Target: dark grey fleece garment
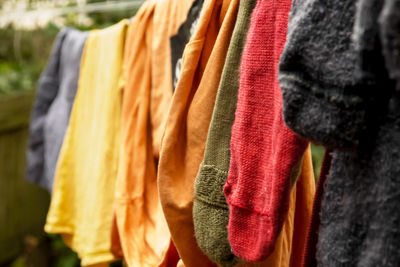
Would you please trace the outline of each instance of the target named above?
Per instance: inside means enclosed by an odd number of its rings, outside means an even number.
[[[55,40],[48,64],[45,70],[42,73],[38,85],[37,93],[31,116],[29,138],[27,154],[27,179],[47,189],[51,192],[53,183],[55,170],[58,157],[66,130],[68,125],[70,114],[77,89],[81,57],[87,34],[71,28],[65,28],[60,31]]]
[[[380,93],[373,89],[373,85],[367,85],[357,73],[358,55],[352,38],[356,12],[356,5],[357,1],[351,0],[326,1],[322,0],[294,0],[288,27],[287,42],[281,60],[279,78],[284,100],[284,118],[289,127],[302,135],[316,142],[332,147],[351,147],[358,144],[366,128],[367,122],[377,112],[371,106],[374,101],[381,99]]]
[[[392,67],[399,64],[399,42],[394,41],[400,32],[399,21],[400,13],[393,3],[400,0],[339,0],[335,1],[315,0],[295,1],[290,19],[286,46],[281,60],[279,78],[283,95],[283,111],[286,124],[300,135],[320,144],[334,149],[330,172],[326,181],[321,210],[321,224],[319,230],[316,260],[318,266],[355,266],[364,267],[387,266],[400,266],[400,96],[395,84],[399,76],[399,68]]]

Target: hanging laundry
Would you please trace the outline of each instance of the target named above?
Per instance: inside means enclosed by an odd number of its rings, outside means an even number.
[[[162,206],[172,238],[185,267],[198,266],[216,266],[203,253],[198,246],[195,239],[192,213],[194,193],[193,185],[200,164],[202,160],[207,136],[208,128],[212,114],[216,95],[231,36],[235,24],[239,0],[205,0],[197,26],[194,34],[185,48],[182,63],[181,75],[176,88],[169,111],[162,144],[158,173],[159,192]]]
[[[303,136],[333,149],[331,166],[325,185],[320,214],[320,221],[314,266],[400,266],[400,256],[398,252],[400,248],[400,213],[398,206],[400,202],[399,133],[397,122],[400,116],[398,104],[400,100],[396,88],[391,62],[397,58],[392,48],[399,46],[391,42],[398,36],[399,28],[395,26],[400,14],[396,6],[384,9],[394,3],[389,1],[367,0],[357,1],[338,1],[331,3],[316,0],[312,4],[297,1],[291,15],[287,43],[282,57],[279,75],[284,98],[284,116],[287,123],[292,129]],[[390,56],[384,57],[390,51]]]
[[[151,177],[156,175],[151,147],[151,143],[146,140],[150,138],[147,124],[149,111],[151,72],[150,73],[151,47],[153,27],[152,21],[156,1],[147,1],[141,7],[129,25],[126,41],[126,47],[124,55],[124,76],[127,81],[124,90],[122,113],[120,156],[114,203],[115,222],[112,231],[112,236],[119,238],[113,238],[112,248],[113,252],[119,251],[127,263],[130,267],[135,261],[138,265],[152,263],[156,266],[158,258],[163,253],[162,249],[169,244],[169,235],[166,227],[162,227],[162,216],[157,217],[157,205],[158,199],[151,185]],[[158,252],[153,244],[159,238],[160,246]],[[158,233],[153,239],[148,240],[149,230],[151,234]],[[153,225],[143,220],[153,220]],[[152,202],[145,201],[143,194]],[[143,255],[137,254],[142,251]],[[148,218],[145,216],[153,216]]]
[[[26,174],[27,180],[36,183],[51,192],[53,187],[54,175],[58,157],[66,130],[68,125],[70,114],[77,89],[81,57],[87,34],[71,28],[63,28],[56,38],[49,62],[46,68],[41,75],[38,86],[36,98],[31,117],[27,155],[27,170]]]
[[[128,20],[124,20],[119,23],[103,30],[91,31],[87,39],[82,57],[78,89],[69,124],[61,150],[55,176],[54,190],[45,227],[45,232],[61,234],[66,244],[77,252],[83,266],[105,263],[115,259],[111,252],[111,233],[114,192],[117,173],[120,142],[120,130],[123,78],[123,54]]]
[[[227,237],[227,229],[229,212],[223,191],[223,187],[228,176],[230,153],[229,147],[231,134],[231,129],[233,122],[235,113],[239,83],[239,74],[240,60],[250,21],[251,14],[255,5],[255,1],[249,0],[240,1],[236,23],[229,46],[216,98],[215,105],[210,124],[204,156],[197,175],[194,186],[193,218],[195,234],[198,245],[209,258],[221,266],[233,266],[240,261],[232,252]]]
[[[291,4],[290,0],[276,2],[264,1],[258,1],[253,14],[247,39],[242,58],[240,84],[235,120],[232,129],[231,146],[231,159],[228,179],[224,187],[224,191],[230,210],[228,229],[228,237],[234,254],[247,261],[254,262],[264,260],[274,251],[276,241],[281,231],[289,209],[290,190],[294,185],[302,164],[302,158],[307,146],[308,142],[298,136],[285,126],[282,117],[282,97],[277,79],[279,58],[284,46],[286,38],[286,30]]]
[[[172,40],[179,36],[180,46],[184,46],[190,36],[190,31],[179,31],[184,27],[191,27],[187,23],[194,22],[199,13],[202,1],[185,0],[170,0],[168,1],[148,1],[144,3],[134,18],[128,30],[125,54],[125,74],[127,81],[124,91],[122,118],[122,133],[121,156],[117,181],[115,201],[115,226],[113,230],[113,252],[119,256],[123,256],[129,266],[175,266],[179,258],[172,242],[158,197],[157,178],[157,162],[159,157],[161,140],[173,91],[173,70],[172,62],[183,56],[173,52]]]

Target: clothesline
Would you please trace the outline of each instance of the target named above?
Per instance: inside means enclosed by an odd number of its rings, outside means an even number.
[[[73,13],[84,14],[114,11],[139,8],[145,0],[134,0],[132,1],[110,1],[99,3],[91,3],[83,5],[55,8],[46,8],[30,10],[12,10],[0,11],[0,28],[6,27],[10,25],[17,29],[33,29],[43,27],[51,21],[57,25],[62,26],[63,22],[59,20],[63,16]]]
[[[90,3],[83,6],[76,6],[57,8],[37,10],[19,10],[11,12],[5,11],[7,12],[1,11],[0,13],[0,17],[5,16],[18,16],[31,15],[40,13],[45,12],[50,12],[54,15],[65,15],[71,13],[78,13],[76,12],[85,13],[89,13],[104,12],[109,11],[122,10],[128,8],[139,8],[145,0],[137,0],[135,1],[109,1],[101,3]]]

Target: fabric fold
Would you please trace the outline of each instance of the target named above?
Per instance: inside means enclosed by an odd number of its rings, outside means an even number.
[[[173,0],[169,1],[148,1],[144,3],[130,24],[127,35],[127,43],[124,56],[126,85],[124,91],[122,113],[122,142],[120,148],[120,158],[114,204],[115,218],[112,234],[113,238],[113,251],[119,256],[123,256],[128,266],[173,266],[177,264],[178,256],[171,239],[161,206],[158,194],[157,180],[157,162],[159,158],[161,140],[173,91],[172,71],[173,72],[172,62],[180,56],[176,53],[172,54],[171,40],[175,35],[179,34],[179,30],[193,14],[190,13],[194,4],[193,0]],[[178,35],[182,38],[176,45],[184,46],[189,38],[187,31]]]

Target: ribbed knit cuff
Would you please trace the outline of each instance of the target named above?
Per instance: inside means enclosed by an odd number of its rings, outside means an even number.
[[[212,165],[205,165],[201,164],[198,175],[195,181],[195,199],[199,200],[214,206],[226,209],[228,209],[225,197],[223,193],[223,187],[226,181],[229,172],[222,171],[218,169]]]
[[[264,260],[274,252],[276,240],[280,232],[274,233],[272,229],[278,229],[277,225],[273,225],[271,219],[268,215],[259,213],[253,210],[233,204],[229,204],[230,214],[228,228],[228,239],[232,247],[233,253],[244,260],[250,262],[259,262]],[[250,239],[252,242],[248,243]]]
[[[193,207],[193,215],[195,234],[198,244],[202,251],[212,260],[221,266],[228,267],[233,267],[241,260],[232,253],[228,238],[227,228],[229,216],[229,212],[223,191],[223,186],[227,177],[227,173],[219,170],[215,166],[205,165],[201,165],[198,175],[195,182],[195,195]]]
[[[279,80],[283,96],[283,114],[285,122],[289,128],[300,135],[311,140],[316,143],[332,148],[339,148],[354,147],[360,143],[362,136],[362,132],[366,130],[367,108],[367,104],[361,97],[354,95],[345,95],[339,90],[327,88],[323,90],[315,87],[311,84],[294,75],[280,73]]]

